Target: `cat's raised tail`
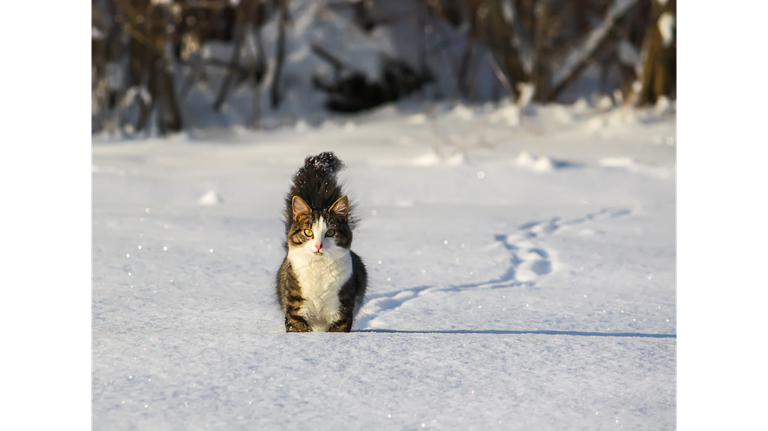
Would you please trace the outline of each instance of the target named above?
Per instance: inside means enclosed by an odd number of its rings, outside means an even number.
[[[345,168],[344,163],[332,152],[323,152],[315,156],[309,156],[305,158],[304,166],[300,169],[298,173],[304,172],[325,175],[334,175],[339,171]]]

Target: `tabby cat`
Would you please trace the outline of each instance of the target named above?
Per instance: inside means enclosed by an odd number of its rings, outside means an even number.
[[[286,256],[278,273],[276,287],[278,301],[284,311],[286,332],[350,332],[356,314],[362,304],[367,284],[366,269],[360,257],[350,250],[356,220],[352,217],[349,199],[344,195],[336,177],[337,172],[344,168],[344,164],[331,152],[324,152],[315,156],[306,158],[304,164],[293,177],[293,184],[286,198],[284,215],[286,239],[284,245]]]

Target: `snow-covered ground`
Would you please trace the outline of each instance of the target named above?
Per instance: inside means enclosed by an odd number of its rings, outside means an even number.
[[[660,104],[657,110],[597,109],[582,101],[572,105],[478,107],[439,105],[425,109],[415,104],[385,107],[367,115],[329,118],[316,129],[302,121],[268,132],[201,130],[163,140],[117,141],[98,136],[93,142],[92,297],[92,419],[94,429],[582,429],[674,429],[676,425],[676,131],[674,106]],[[273,300],[273,277],[283,258],[281,212],[290,179],[306,155],[332,150],[349,166],[341,175],[362,219],[352,247],[368,265],[370,280],[367,300],[351,334],[285,334],[280,313]]]

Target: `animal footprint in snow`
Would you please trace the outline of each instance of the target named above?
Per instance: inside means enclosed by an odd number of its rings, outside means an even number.
[[[511,254],[511,266],[510,271],[515,281],[526,283],[533,282],[541,276],[551,273],[553,269],[553,252],[545,250],[537,245],[536,236],[530,233],[531,228],[542,226],[541,224],[532,224],[527,227],[527,231],[515,233],[506,236],[497,234],[496,239],[501,242],[504,246]]]
[[[546,250],[540,247],[545,237],[555,234],[562,229],[572,226],[603,218],[621,217],[632,213],[627,209],[610,210],[605,209],[568,221],[564,221],[559,216],[546,221],[525,223],[519,227],[519,231],[507,236],[499,235],[495,236],[512,254],[512,271],[514,271],[514,280],[521,282],[534,282],[541,276],[551,273],[554,269],[553,264],[556,260],[555,252]],[[591,235],[595,232],[590,229],[583,229],[581,235]]]
[[[552,264],[549,253],[542,249],[538,248],[531,248],[524,250],[520,250],[516,255],[517,261],[521,262],[517,265],[515,277],[518,281],[527,282],[531,282],[536,280],[540,276],[548,274],[552,271]]]
[[[554,233],[562,224],[562,223],[559,217],[557,217],[552,219],[547,222],[543,222],[532,225],[528,230],[528,231],[536,236],[548,235]]]

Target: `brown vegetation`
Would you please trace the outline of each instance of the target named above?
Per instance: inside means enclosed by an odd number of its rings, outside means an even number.
[[[281,78],[286,53],[285,42],[291,23],[289,0],[170,0],[92,0],[92,69],[93,131],[112,129],[131,135],[155,129],[162,134],[186,128],[181,107],[195,84],[208,81],[207,67],[217,67],[225,72],[220,82],[208,82],[217,88],[213,110],[221,110],[234,88],[245,83],[253,90],[253,115],[250,126],[259,128],[260,85],[270,72],[269,101],[273,109],[280,105],[288,83]],[[617,103],[654,104],[660,96],[674,98],[676,73],[675,0],[402,0],[422,9],[429,18],[443,22],[464,36],[455,72],[455,86],[461,98],[473,102],[473,89],[478,83],[477,68],[491,66],[500,87],[515,101],[521,96],[519,84],[531,84],[536,102],[560,101],[565,91],[592,65],[600,69],[601,91],[615,98]],[[390,82],[369,82],[357,75],[352,82],[349,75],[337,74],[334,80],[315,83],[329,94],[329,108],[350,111],[365,109],[402,97],[430,81],[431,75],[425,63],[411,66],[401,59],[390,58],[382,64],[390,68]],[[376,10],[383,8],[383,1],[327,1],[328,8],[354,10],[352,24],[367,32],[388,21],[376,19]],[[202,59],[200,48],[212,39],[233,46],[230,60]],[[277,19],[278,38],[271,63],[265,55],[260,34],[264,25]],[[314,46],[313,50],[336,67],[344,67],[341,57],[326,47]],[[420,20],[424,32],[423,55],[437,55],[426,50],[427,35],[437,38],[428,20]],[[249,33],[256,48],[245,48]]]

